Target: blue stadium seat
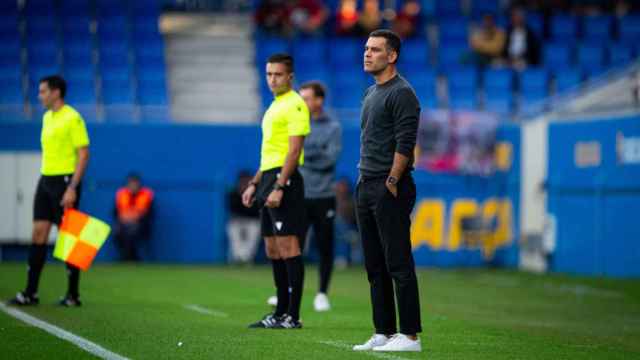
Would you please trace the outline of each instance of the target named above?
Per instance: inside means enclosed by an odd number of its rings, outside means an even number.
[[[87,0],[60,0],[60,11],[61,15],[74,16],[89,16],[91,13],[91,2]]]
[[[158,81],[165,82],[165,73],[166,73],[164,65],[147,65],[149,66],[138,67],[137,76],[139,82],[154,82]]]
[[[451,69],[455,69],[461,67],[466,58],[470,52],[470,51],[466,43],[457,44],[441,45],[438,51],[438,67],[444,71],[448,71]]]
[[[476,98],[475,93],[458,92],[450,92],[448,100],[448,108],[455,110],[474,110],[478,108],[478,103]]]
[[[15,35],[19,36],[18,19],[17,14],[10,14],[0,13],[0,34],[4,34]]]
[[[93,43],[89,40],[83,40],[85,41],[79,40],[73,41],[65,41],[63,44],[63,64],[66,66],[70,66],[74,67],[86,64],[93,64]]]
[[[610,55],[610,62],[612,66],[621,66],[629,64],[633,58],[633,50],[630,45],[622,44],[612,44],[609,49]]]
[[[140,19],[133,22],[132,31],[133,31],[134,39],[142,40],[147,39],[155,39],[161,36],[159,31],[158,18],[146,18],[143,20]]]
[[[86,63],[84,64],[79,64],[72,66],[67,64],[66,63],[64,67],[65,79],[69,81],[75,81],[82,82],[91,81],[95,81],[96,74],[95,67],[90,63]]]
[[[12,63],[10,64],[6,64],[0,65],[0,79],[8,79],[12,81],[14,80],[18,81],[21,77],[22,73],[22,68],[20,64],[18,63]]]
[[[103,77],[102,90],[102,100],[105,105],[112,105],[133,104],[134,102],[133,89],[131,85],[130,79],[110,79],[104,80]]]
[[[473,0],[472,3],[472,9],[471,7],[472,16],[481,16],[487,13],[494,14],[498,14],[499,10],[499,1],[493,0]]]
[[[310,67],[314,67],[326,61],[326,42],[322,39],[296,39],[292,46],[293,50],[292,52],[297,67],[298,65],[303,68]]]
[[[599,43],[603,44],[611,40],[611,36],[613,24],[613,16],[587,16],[583,18],[583,38],[585,42],[594,43]]]
[[[526,23],[537,36],[538,40],[542,41],[545,37],[545,33],[544,18],[541,13],[530,12],[526,14]]]
[[[98,22],[98,34],[100,41],[122,41],[128,39],[130,30],[129,25],[128,18],[124,16],[115,16],[113,17],[105,18]]]
[[[635,44],[640,37],[640,15],[628,15],[623,17],[619,21],[619,30],[620,40],[626,43],[631,43]]]
[[[29,17],[34,16],[47,16],[56,15],[57,11],[54,0],[27,0],[23,9],[24,13]],[[4,2],[9,2],[5,0]]]
[[[364,41],[360,39],[342,38],[335,38],[330,40],[329,47],[333,49],[341,49],[338,51],[329,51],[329,63],[333,68],[338,69],[351,68],[356,65],[362,66],[364,53]]]
[[[267,58],[272,55],[276,53],[289,52],[289,45],[287,41],[281,38],[271,37],[262,37],[256,40],[256,63],[259,68],[264,68]]]
[[[422,107],[425,108],[434,108],[438,106],[438,101],[436,89],[436,81],[437,77],[435,72],[433,70],[424,68],[416,69],[402,73],[411,83],[414,89]]]
[[[59,60],[60,50],[59,46],[54,42],[50,41],[48,42],[36,42],[28,44],[28,62],[31,66],[43,64],[43,65],[54,64],[60,64]]]
[[[73,105],[88,104],[96,104],[97,101],[95,84],[94,79],[81,80],[71,79],[67,76],[66,77],[68,87],[67,94],[65,98],[66,101]]]
[[[438,17],[445,16],[462,16],[462,8],[460,0],[447,0],[445,1],[437,1],[435,10]]]
[[[165,66],[164,49],[163,44],[153,43],[146,46],[135,46],[134,48],[136,65],[140,66],[144,65],[159,66]]]
[[[18,10],[17,1],[0,1],[0,13],[8,15],[18,15]]]
[[[102,65],[109,66],[113,65],[118,66],[129,65],[129,51],[130,51],[128,43],[124,42],[112,42],[110,43],[101,43],[99,53],[100,56],[99,61]]]
[[[130,13],[129,2],[125,0],[94,0],[95,4],[96,16],[100,19],[111,17],[128,16]]]
[[[572,50],[570,46],[566,44],[560,43],[549,43],[544,46],[543,55],[545,67],[546,66],[551,69],[556,68],[564,68],[569,67],[572,62]]]
[[[344,70],[340,71],[334,72],[331,81],[331,89],[332,91],[330,95],[331,103],[334,108],[345,109],[355,109],[360,107],[364,92],[367,87],[367,83],[364,74],[355,75],[352,71]]]
[[[41,65],[39,66],[30,66],[28,69],[28,76],[30,82],[38,82],[42,78],[46,76],[54,75],[58,75],[62,73],[60,67],[56,65]]]
[[[151,17],[156,18],[160,15],[161,9],[161,2],[154,0],[137,0],[130,3],[130,8],[131,12],[134,17]]]
[[[137,97],[140,104],[146,106],[151,105],[156,106],[167,105],[167,92],[166,85],[164,80],[156,81],[139,82],[137,87],[138,95]]]
[[[514,103],[513,98],[513,93],[509,91],[505,92],[501,90],[487,90],[485,93],[485,100],[484,107],[486,111],[493,112],[502,115],[506,115],[512,112]]]
[[[9,68],[0,67],[0,104],[24,104],[24,99],[22,87],[22,80],[19,73],[14,72],[15,69]]]
[[[520,75],[519,80],[521,93],[522,93],[524,97],[526,93],[531,96],[540,97],[536,95],[539,95],[546,97],[548,93],[549,83],[549,75],[546,69],[525,69]]]
[[[300,85],[306,82],[311,81],[320,81],[326,84],[329,79],[329,75],[330,71],[323,65],[311,68],[298,68],[296,64],[295,76],[296,82]],[[258,81],[264,82],[263,78]]]
[[[26,22],[27,36],[30,39],[34,38],[41,39],[51,39],[52,35],[57,36],[58,30],[57,18],[53,16],[32,16],[28,17]]]
[[[61,18],[62,28],[63,37],[64,41],[68,41],[78,39],[84,40],[92,38],[91,29],[91,18],[88,16],[65,16]]]
[[[579,46],[577,50],[577,63],[586,71],[590,73],[595,70],[604,68],[605,62],[605,50],[602,46],[594,45],[584,44]]]
[[[463,18],[449,18],[440,20],[439,25],[439,43],[441,48],[448,45],[452,43],[466,43],[468,38],[468,30],[469,25],[467,20]]]
[[[563,92],[575,88],[581,84],[583,76],[581,70],[571,69],[566,69],[556,73],[555,76],[556,92]]]
[[[550,33],[552,41],[574,41],[577,37],[577,22],[576,18],[572,16],[562,15],[556,15],[551,18]]]
[[[490,91],[506,91],[511,92],[513,85],[513,80],[514,76],[513,71],[505,69],[489,69],[484,74],[484,86],[485,90]]]
[[[130,66],[126,65],[120,66],[112,65],[114,66],[105,66],[104,64],[100,64],[100,75],[104,83],[105,82],[114,82],[119,83],[126,82],[130,82],[132,75]]]
[[[447,76],[447,83],[450,94],[451,91],[458,92],[465,92],[468,94],[470,91],[474,94],[479,82],[478,79],[479,79],[477,70],[473,68],[459,68],[446,74]]]
[[[418,67],[426,67],[430,66],[430,62],[429,55],[430,51],[428,42],[424,39],[415,39],[407,40],[402,44],[401,53],[398,66],[402,69],[406,69]]]
[[[0,65],[20,64],[21,60],[21,44],[19,38],[13,37],[5,38],[4,36],[0,36]]]

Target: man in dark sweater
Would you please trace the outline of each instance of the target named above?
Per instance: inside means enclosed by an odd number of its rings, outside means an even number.
[[[356,190],[356,213],[364,252],[365,264],[370,285],[375,333],[366,343],[354,346],[353,350],[396,351],[421,351],[421,344],[417,336],[421,329],[418,287],[410,239],[410,217],[416,198],[416,189],[411,173],[414,158],[413,153],[416,141],[420,106],[414,91],[408,82],[397,73],[396,66],[400,53],[401,41],[396,34],[388,30],[376,30],[370,34],[364,51],[364,70],[375,78],[376,83],[365,92],[361,114],[361,144],[359,168],[360,177]],[[400,323],[400,332],[396,334],[396,299],[398,304],[398,312]],[[396,293],[394,298],[394,282]]]

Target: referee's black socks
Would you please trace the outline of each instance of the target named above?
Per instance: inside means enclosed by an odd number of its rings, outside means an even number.
[[[40,276],[46,259],[46,255],[47,249],[46,244],[32,244],[29,251],[28,266],[28,275],[27,286],[25,292],[28,295],[33,295],[37,293]]]
[[[284,260],[280,259],[271,259],[272,263],[274,282],[276,286],[277,292],[277,304],[274,316],[282,316],[287,312],[289,304],[289,284],[287,272],[287,267]]]
[[[285,260],[288,275],[289,285],[291,289],[289,307],[287,312],[293,319],[298,320],[301,300],[303,290],[304,272],[304,267],[302,257],[301,255],[286,259]]]
[[[66,262],[68,281],[68,288],[67,295],[76,300],[79,296],[79,281],[80,273],[79,268]]]

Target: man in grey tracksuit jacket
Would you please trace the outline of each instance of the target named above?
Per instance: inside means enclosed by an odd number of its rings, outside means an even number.
[[[301,85],[300,93],[309,108],[311,115],[311,133],[305,138],[304,151],[305,159],[300,171],[303,176],[305,184],[305,199],[307,218],[307,227],[312,226],[314,233],[314,241],[320,257],[319,266],[320,279],[318,292],[314,300],[314,307],[316,311],[326,311],[330,309],[330,304],[327,296],[334,260],[334,221],[336,213],[335,182],[335,169],[337,160],[341,150],[341,127],[339,123],[326,115],[323,110],[325,94],[324,88],[319,82],[312,82]]]

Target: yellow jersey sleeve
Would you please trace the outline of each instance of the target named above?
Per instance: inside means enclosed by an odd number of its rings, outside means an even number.
[[[310,116],[308,108],[302,99],[298,95],[292,103],[291,109],[287,113],[287,128],[289,136],[307,136],[310,132]]]
[[[74,147],[78,148],[86,146],[90,143],[85,123],[83,119],[79,113],[76,113],[74,117],[70,121],[70,129],[71,141]]]

